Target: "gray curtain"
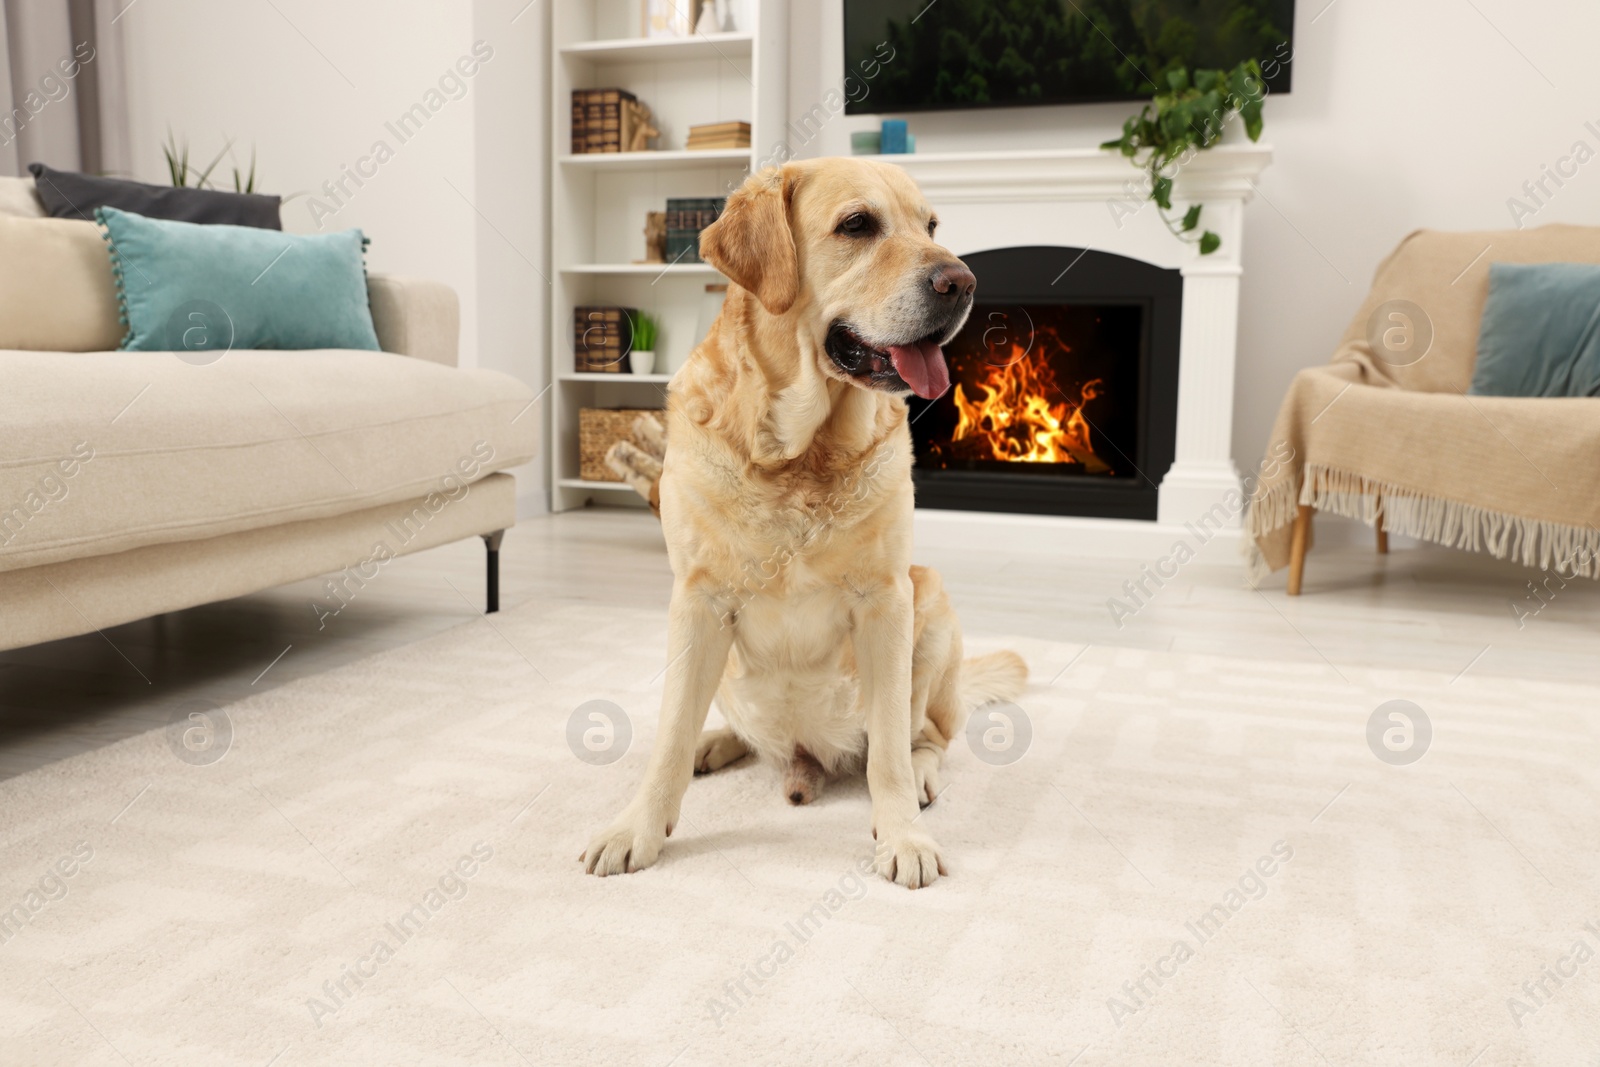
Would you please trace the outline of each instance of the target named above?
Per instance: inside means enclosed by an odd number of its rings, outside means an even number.
[[[130,168],[122,22],[134,0],[0,0],[0,149],[0,174],[23,175],[28,163],[39,161],[57,168],[101,174],[126,175]]]

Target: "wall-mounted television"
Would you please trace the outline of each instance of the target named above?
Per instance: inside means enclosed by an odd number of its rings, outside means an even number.
[[[1261,64],[1269,93],[1290,90],[1294,0],[934,0],[844,0],[846,72],[871,86],[869,91],[846,105],[850,114],[929,111],[1138,100],[1166,89],[1165,72],[1174,67],[1226,69],[1252,57]]]

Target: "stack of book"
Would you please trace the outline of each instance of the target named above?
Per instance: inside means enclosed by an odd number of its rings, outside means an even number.
[[[572,91],[571,134],[571,150],[572,154],[613,153],[623,151],[623,101],[636,101],[634,94],[619,88],[576,90]]]
[[[690,150],[719,150],[749,148],[751,143],[751,128],[748,122],[734,121],[694,126],[690,127],[686,147]]]
[[[666,258],[668,263],[703,263],[698,252],[700,232],[717,220],[725,204],[725,198],[669,198],[666,203],[666,223],[667,231]]]
[[[631,315],[636,314],[635,309],[609,306],[577,306],[574,310],[574,369],[581,373],[611,373],[618,374],[627,372],[627,356],[632,344]]]

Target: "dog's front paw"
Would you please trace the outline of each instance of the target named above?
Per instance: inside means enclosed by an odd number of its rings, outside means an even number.
[[[625,814],[608,828],[592,838],[580,861],[584,863],[586,872],[602,876],[635,872],[653,864],[659,856],[667,835],[664,827],[658,827],[630,814]]]
[[[932,884],[938,877],[947,873],[936,844],[929,835],[913,830],[906,830],[897,835],[881,835],[875,850],[875,869],[885,878],[909,889],[915,889]]]

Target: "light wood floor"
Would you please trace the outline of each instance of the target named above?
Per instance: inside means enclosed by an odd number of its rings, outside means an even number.
[[[920,552],[917,560],[939,568],[970,634],[1025,634],[1050,640],[1357,666],[1404,666],[1447,672],[1465,687],[1482,674],[1591,682],[1599,661],[1600,585],[1583,579],[1541,587],[1542,600],[1533,600],[1528,583],[1545,580],[1536,570],[1429,546],[1409,546],[1397,540],[1389,556],[1351,547],[1314,550],[1307,567],[1305,596],[1287,598],[1281,574],[1260,593],[1245,587],[1240,566],[1192,564],[1161,588],[1138,614],[1116,625],[1105,603],[1139,572],[1136,562],[997,554],[979,544],[964,552]],[[313,602],[322,603],[321,580],[311,580],[94,634],[0,653],[0,777],[8,777],[167,723],[177,707],[197,697],[225,704],[476,619],[483,604],[483,547],[475,538],[394,561],[344,611],[320,628]],[[502,607],[581,603],[666,608],[672,582],[656,523],[639,510],[594,509],[526,521],[507,534],[502,551]]]

